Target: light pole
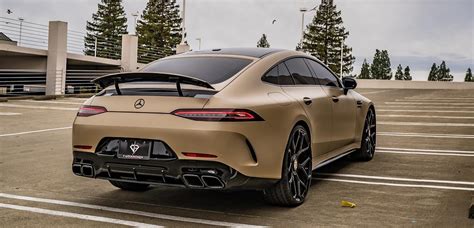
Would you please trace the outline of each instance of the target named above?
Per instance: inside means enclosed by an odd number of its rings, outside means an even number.
[[[185,15],[186,5],[186,0],[183,0],[183,4],[182,17],[182,39],[181,43],[183,44],[185,43],[186,35],[186,27],[185,29],[186,23],[185,19],[186,13]]]
[[[136,33],[137,26],[137,22],[139,14],[138,10],[137,12],[133,13],[130,14],[134,17],[134,29],[135,31],[134,33],[136,36],[137,32]]]
[[[343,75],[343,60],[344,44],[344,35],[341,40],[341,46],[340,61],[340,76],[342,79]]]
[[[301,42],[303,42],[305,31],[304,33],[305,17],[305,13],[313,11],[315,11],[317,7],[315,7],[309,10],[307,8],[303,7],[299,9],[302,14],[301,31]]]
[[[304,36],[304,27],[305,17],[305,13],[308,11],[307,8],[300,8],[300,11],[302,15],[301,30],[301,42],[303,42]]]
[[[197,50],[201,50],[201,45],[202,39],[200,38],[196,38],[196,40],[200,43],[198,45],[199,49]]]
[[[24,18],[20,18],[22,17],[18,18],[20,22],[20,26],[19,37],[19,46],[21,46],[22,32],[22,24],[24,20]]]

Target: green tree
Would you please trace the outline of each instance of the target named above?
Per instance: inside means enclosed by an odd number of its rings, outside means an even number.
[[[440,64],[438,73],[437,77],[438,81],[451,81],[453,80],[453,76],[450,74],[450,70],[446,65],[445,61],[441,61],[443,62]]]
[[[395,74],[395,80],[404,80],[404,76],[403,69],[400,63],[399,66],[398,65],[397,70]]]
[[[371,68],[371,73],[373,78],[376,79],[387,80],[391,80],[392,77],[391,66],[389,55],[387,50],[383,50],[381,51],[377,49],[375,54]]]
[[[92,20],[87,22],[86,26],[85,47],[84,54],[100,57],[116,59],[120,59],[121,55],[121,37],[123,34],[127,34],[127,20],[123,5],[122,4],[122,0],[102,0],[98,5],[98,11],[92,15]],[[96,42],[97,44],[97,50],[96,47]]]
[[[471,68],[468,68],[468,69],[466,73],[465,80],[463,81],[468,82],[474,82],[474,78],[472,74]]]
[[[371,75],[370,74],[370,65],[368,64],[366,59],[365,58],[361,68],[361,72],[359,76],[357,77],[360,79],[372,79]]]
[[[428,78],[428,81],[437,81],[438,79],[438,75],[439,69],[436,64],[437,63],[433,63],[433,64],[430,71]]]
[[[407,80],[411,81],[412,79],[409,66],[407,66],[404,70],[403,80]]]
[[[342,70],[344,75],[352,72],[355,58],[352,54],[352,48],[343,43],[349,37],[349,32],[344,28],[340,10],[339,12],[332,0],[324,0],[320,4],[312,21],[307,27],[302,42],[297,46],[297,50],[306,52],[314,56],[319,59],[328,66],[333,72],[340,72],[341,64],[341,46],[343,46]]]
[[[182,34],[181,24],[182,20],[179,13],[179,5],[177,5],[176,0],[149,0],[145,9],[141,17],[138,21],[136,30],[139,41],[138,57],[140,62],[147,62],[174,54],[177,45],[181,42]]]
[[[257,47],[264,48],[270,48],[270,45],[267,39],[267,38],[266,34],[263,34],[259,41],[258,40]]]

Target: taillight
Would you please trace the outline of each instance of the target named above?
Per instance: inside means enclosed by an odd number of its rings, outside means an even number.
[[[85,117],[99,114],[107,112],[107,109],[103,107],[99,106],[94,106],[85,105],[81,106],[77,114],[77,116],[80,116]]]
[[[172,112],[172,114],[181,117],[194,120],[203,121],[263,121],[263,119],[255,113],[253,111],[241,109],[180,109]]]

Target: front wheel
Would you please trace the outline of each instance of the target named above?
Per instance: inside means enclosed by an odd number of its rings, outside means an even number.
[[[376,119],[374,109],[370,108],[367,114],[364,126],[363,134],[362,135],[361,148],[353,154],[355,159],[357,160],[364,161],[368,161],[372,160],[375,154],[376,142]]]
[[[266,201],[272,204],[283,206],[297,206],[303,203],[309,190],[311,183],[312,164],[311,143],[309,135],[305,128],[299,125],[292,130],[285,152],[282,170],[282,178],[278,183],[271,187],[264,190],[264,196]]]

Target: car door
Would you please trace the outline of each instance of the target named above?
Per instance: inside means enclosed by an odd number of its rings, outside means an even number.
[[[305,111],[309,119],[310,123],[308,123],[311,129],[312,151],[315,158],[330,151],[331,135],[327,132],[331,131],[331,124],[332,106],[325,93],[314,77],[313,77],[309,68],[303,58],[292,58],[279,65],[279,78],[291,78],[294,84],[288,85],[288,79],[286,85],[281,85],[282,89],[291,97],[298,101]]]
[[[323,65],[318,62],[308,59],[307,62],[310,66],[328,97],[331,100],[333,112],[332,119],[332,131],[333,143],[331,147],[332,150],[338,149],[353,143],[355,138],[356,118],[356,112],[357,106],[355,100],[350,93],[345,93],[342,84],[334,74]]]

